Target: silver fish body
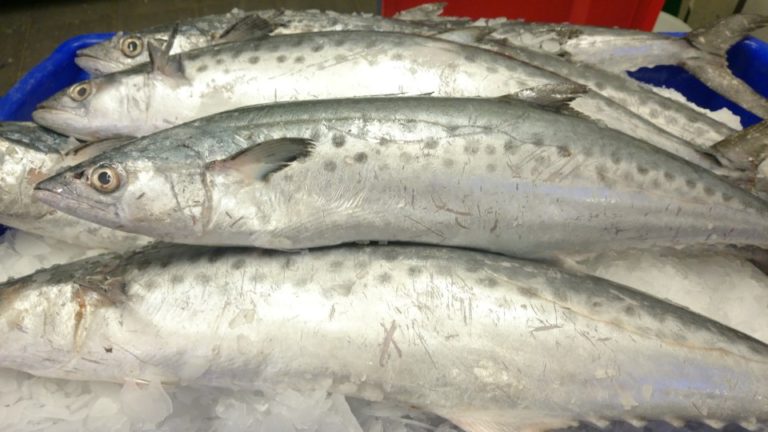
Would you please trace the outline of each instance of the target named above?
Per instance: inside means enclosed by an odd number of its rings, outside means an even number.
[[[705,420],[740,423],[766,420],[768,404],[768,346],[694,313],[602,279],[570,274],[544,265],[457,249],[416,246],[343,247],[293,254],[246,249],[220,249],[168,246],[124,256],[107,255],[43,271],[0,286],[0,364],[43,376],[120,382],[130,379],[263,390],[283,389],[312,390],[319,387],[353,397],[398,402],[441,415],[470,432],[560,427],[582,420]]]
[[[145,67],[92,80],[63,91],[42,105],[32,114],[36,121],[64,133],[86,139],[100,139],[116,136],[140,136],[177,124],[222,111],[248,105],[281,101],[382,95],[427,94],[438,96],[498,96],[545,84],[568,83],[567,70],[560,65],[554,67],[558,75],[509,57],[483,49],[420,36],[387,32],[326,32],[275,36],[265,40],[232,43],[180,54],[177,73],[171,76]],[[710,159],[698,153],[686,140],[692,139],[704,148],[729,134],[715,122],[684,109],[679,116],[685,117],[685,123],[655,108],[636,91],[617,103],[598,94],[591,93],[573,105],[575,109],[629,135],[640,136],[654,144],[708,169],[719,168]],[[625,107],[652,108],[644,120]],[[494,44],[492,48],[507,55],[509,50]],[[649,101],[662,98],[646,90]],[[83,90],[85,97],[73,95]],[[696,126],[671,127],[675,124]],[[624,94],[620,88],[612,93]]]
[[[308,10],[262,10],[247,12],[236,9],[226,14],[207,16],[180,22],[175,42],[170,53],[174,54],[233,41],[226,37],[226,32],[250,17],[259,17],[274,25],[272,35],[327,31],[367,30],[372,31],[386,31],[410,33],[422,33],[426,27],[437,33],[442,29],[457,27],[449,22],[404,21],[367,14],[355,13],[347,14],[330,11]],[[149,61],[148,48],[149,41],[167,42],[173,26],[166,25],[151,28],[136,32],[118,33],[110,40],[78,51],[75,61],[81,67],[92,74],[97,76],[124,70]],[[253,36],[246,33],[238,36],[243,39]]]
[[[725,244],[768,244],[766,203],[705,171],[652,146],[591,122],[516,100],[402,97],[314,101],[252,107],[223,113],[148,136],[107,155],[89,160],[37,185],[38,198],[58,209],[105,225],[176,242],[225,245],[247,245],[281,249],[297,249],[356,241],[405,241],[470,247],[518,256],[546,257],[565,253],[666,245]],[[107,170],[120,184],[108,193],[100,192],[86,174]]]
[[[96,249],[117,250],[126,250],[148,243],[151,239],[141,236],[110,229],[79,219],[53,209],[33,198],[33,188],[37,182],[63,168],[78,163],[119,144],[115,143],[97,144],[69,156],[63,156],[57,151],[67,145],[67,138],[41,128],[31,123],[0,123],[0,172],[0,224],[45,236]]]

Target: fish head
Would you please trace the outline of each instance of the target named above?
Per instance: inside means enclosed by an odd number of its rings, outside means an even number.
[[[131,149],[134,144],[129,144],[117,151],[104,154],[66,169],[38,183],[35,187],[34,195],[39,201],[71,215],[108,227],[134,233],[143,233],[163,240],[170,239],[168,229],[193,233],[201,230],[208,200],[202,180],[204,175],[199,164],[180,162],[171,155],[158,154],[151,151],[142,153]]]
[[[141,83],[143,75],[138,76],[114,74],[77,83],[56,93],[38,106],[32,115],[35,122],[65,135],[88,141],[92,141],[117,137],[136,136],[137,132],[134,120],[141,114],[146,106],[144,102],[147,90]]]
[[[149,61],[148,46],[149,35],[138,33],[125,33],[119,32],[109,40],[78,50],[75,62],[78,66],[93,75],[99,76],[127,69]]]

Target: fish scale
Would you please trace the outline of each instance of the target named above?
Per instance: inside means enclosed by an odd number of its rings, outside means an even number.
[[[350,246],[314,250],[296,254],[247,249],[228,249],[163,245],[124,255],[106,255],[49,269],[0,285],[0,340],[3,346],[0,363],[41,376],[121,382],[126,379],[262,390],[286,389],[310,391],[320,388],[362,399],[401,403],[441,415],[470,432],[562,427],[581,422],[672,420],[753,424],[766,421],[768,346],[706,318],[642,293],[598,278],[572,274],[545,265],[459,249],[418,246]]]
[[[142,138],[108,155],[94,158],[37,185],[38,198],[63,211],[105,225],[183,243],[253,246],[281,249],[298,249],[357,241],[415,241],[490,250],[515,256],[550,257],[567,253],[656,246],[684,246],[710,244],[767,245],[766,203],[707,172],[647,144],[585,120],[521,101],[424,97],[401,97],[298,102],[252,107],[219,114]],[[100,166],[112,166],[121,177],[121,189],[104,195],[91,187],[79,172],[89,172]],[[136,196],[153,196],[150,202],[135,203]]]

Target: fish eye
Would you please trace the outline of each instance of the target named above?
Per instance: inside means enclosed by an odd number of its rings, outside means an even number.
[[[143,40],[139,37],[135,36],[126,36],[121,40],[120,44],[120,48],[123,54],[128,57],[132,58],[137,56],[141,54],[143,50],[144,46]]]
[[[89,175],[89,181],[91,186],[98,191],[104,193],[111,193],[118,189],[120,185],[120,177],[116,168],[109,165],[103,164],[94,168]]]
[[[73,85],[69,90],[68,93],[71,99],[78,102],[84,100],[90,96],[92,92],[93,87],[90,82],[84,82]]]

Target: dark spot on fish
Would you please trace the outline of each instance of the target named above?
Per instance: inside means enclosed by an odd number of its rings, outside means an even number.
[[[433,139],[429,139],[425,142],[424,147],[426,149],[432,150],[437,148],[438,146],[438,142],[436,139],[432,138]]]
[[[305,41],[303,37],[294,37],[292,41],[292,46],[297,47],[299,47],[303,45]]]
[[[729,202],[733,200],[734,198],[734,196],[730,194],[724,193],[722,193],[721,197],[724,202]]]
[[[221,58],[217,58],[215,61],[216,64],[218,65],[222,65],[224,63],[224,59]]]
[[[595,308],[600,308],[602,307],[602,303],[597,301],[593,301],[592,303],[592,307]]]
[[[477,59],[477,55],[474,53],[468,53],[464,55],[464,60],[469,63],[474,63]]]
[[[396,53],[392,55],[392,59],[396,61],[401,61],[405,58],[404,57],[401,53]]]
[[[558,146],[557,149],[557,154],[561,157],[568,157],[572,156],[572,152],[571,151],[568,147],[562,146]]]
[[[661,183],[659,179],[657,178],[653,178],[651,181],[651,187],[655,189],[657,189],[661,188]]]
[[[346,41],[346,40],[340,37],[338,37],[334,40],[333,44],[334,46],[339,47],[345,45]]]
[[[251,56],[250,58],[249,56],[248,62],[251,64],[257,64],[260,60],[261,59],[257,56]]]
[[[637,315],[637,311],[636,310],[633,306],[629,305],[624,308],[624,312],[627,316],[632,317],[633,317]]]
[[[355,154],[354,159],[357,163],[364,163],[366,162],[368,158],[366,153],[364,152],[357,152],[359,153]]]
[[[536,145],[537,146],[541,146],[545,144],[545,142],[542,136],[538,135],[535,135],[532,140],[532,144]]]
[[[410,266],[407,271],[409,276],[414,277],[420,275],[422,271],[422,268],[417,266]]]
[[[465,154],[472,155],[477,155],[479,151],[479,147],[475,144],[465,144],[463,149]]]
[[[481,285],[489,288],[493,288],[497,286],[498,282],[496,278],[490,277],[483,277],[478,280],[478,281]]]
[[[140,271],[142,271],[146,269],[151,265],[151,261],[148,259],[142,259],[137,262],[137,269]]]
[[[276,58],[278,63],[283,63],[287,60],[287,56],[281,54]]]
[[[674,181],[676,178],[676,177],[673,173],[666,171],[663,173],[664,179],[670,182]]]
[[[486,68],[486,72],[493,74],[494,74],[499,72],[499,69],[497,67],[493,66],[489,66],[487,67]]]
[[[488,164],[486,167],[487,172],[492,173],[496,171],[496,165],[494,164]]]
[[[184,275],[180,273],[175,273],[171,276],[170,280],[172,284],[177,285],[183,283],[184,279]]]
[[[609,183],[609,179],[607,175],[607,168],[602,164],[597,164],[595,168],[595,173],[599,181],[603,183]]]
[[[335,162],[328,160],[330,161],[325,161],[323,165],[324,170],[329,172],[333,172],[336,170],[336,166],[337,167]]]
[[[444,167],[449,168],[453,167],[454,163],[454,161],[453,160],[449,158],[444,158],[446,159],[443,159],[442,163]]]
[[[389,272],[380,273],[377,277],[378,282],[385,284],[391,282],[392,278],[391,274]]]
[[[650,170],[646,167],[641,165],[637,165],[636,168],[637,173],[641,175],[642,176],[646,176],[649,172]]]
[[[715,190],[708,186],[705,186],[703,189],[705,195],[709,196],[713,196],[715,194]]]
[[[231,268],[234,270],[238,270],[242,269],[245,265],[245,259],[243,258],[238,258],[232,263]]]
[[[495,155],[496,153],[496,149],[493,145],[489,144],[485,146],[485,153],[488,155]]]
[[[107,353],[111,353],[113,352],[113,348],[111,347],[103,347],[105,352]]]
[[[208,66],[206,64],[202,64],[196,69],[198,73],[201,73],[206,71],[207,69],[208,71]]]
[[[301,56],[297,56],[294,60],[294,63],[300,64],[304,62],[305,61],[305,57],[300,55]]]
[[[225,252],[224,248],[215,248],[208,254],[207,261],[210,263],[214,263],[221,259],[225,254]]]
[[[206,285],[210,283],[211,281],[211,277],[209,274],[201,272],[194,275],[194,278],[195,282],[200,283],[198,284]]]
[[[504,145],[504,152],[511,155],[514,154],[518,151],[518,147],[515,142],[511,141],[507,141]]]
[[[340,134],[336,133],[338,134],[334,134],[332,138],[332,142],[333,146],[339,148],[344,146],[346,139],[344,135]]]
[[[343,267],[344,264],[343,261],[339,260],[335,260],[330,263],[330,269],[335,270],[337,270]]]
[[[696,182],[690,179],[688,179],[685,181],[685,185],[690,189],[695,189],[697,185]]]
[[[614,152],[611,152],[610,157],[611,164],[618,165],[620,164],[622,160],[618,153]]]
[[[324,46],[319,44],[315,45],[311,48],[312,53],[313,52],[318,52],[323,50],[324,48]]]

